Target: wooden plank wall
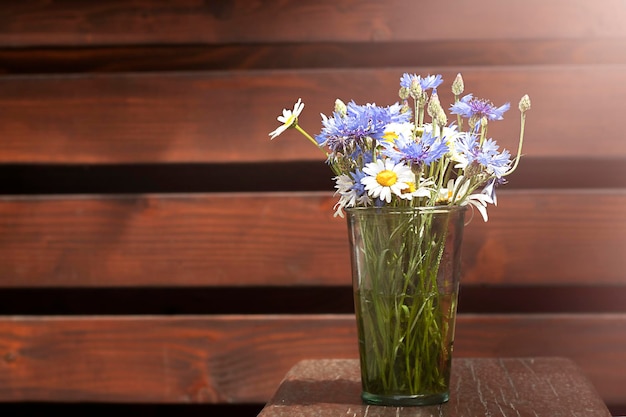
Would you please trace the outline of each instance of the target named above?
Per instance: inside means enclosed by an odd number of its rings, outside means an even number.
[[[104,0],[98,1],[0,2],[0,405],[0,410],[47,412],[58,407],[67,415],[92,415],[99,411],[147,415],[256,415],[291,365],[303,358],[357,357],[345,223],[332,217],[332,181],[320,154],[294,133],[269,142],[277,114],[301,97],[306,105],[300,124],[313,134],[320,130],[319,113],[330,114],[335,98],[382,104],[394,103],[401,73],[442,74],[448,86],[458,71],[463,73],[467,90],[500,104],[530,94],[534,108],[528,113],[524,160],[500,195],[487,225],[476,219],[467,227],[456,351],[459,356],[567,356],[582,366],[614,414],[626,414],[626,140],[623,123],[626,82],[626,2],[603,0],[602,6],[583,0],[473,1],[262,1],[227,0],[211,1]],[[515,109],[489,131],[507,149],[515,149],[519,122]],[[440,90],[442,103],[451,103],[451,94]]]

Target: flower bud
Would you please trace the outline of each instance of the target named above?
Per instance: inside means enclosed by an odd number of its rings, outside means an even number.
[[[439,118],[441,113],[445,113],[441,105],[439,100],[438,95],[435,89],[433,89],[430,100],[428,104],[427,110],[429,115],[432,118],[437,119]]]
[[[398,94],[400,98],[400,99],[405,100],[409,97],[409,89],[405,87],[401,87]]]
[[[418,80],[414,78],[411,83],[411,85],[409,91],[412,98],[416,99],[421,97],[423,91],[419,81]]]
[[[338,99],[336,99],[335,104],[334,111],[340,115],[342,117],[344,117],[347,113],[347,108],[345,104],[342,100]]]
[[[521,99],[519,103],[519,109],[523,114],[531,108],[531,102],[529,97],[526,93]]]
[[[442,108],[441,110],[436,116],[436,121],[439,126],[446,126],[447,124],[447,116],[445,112]]]
[[[462,94],[464,90],[464,82],[462,77],[460,73],[458,73],[455,79],[452,84],[452,90],[453,94],[457,96]]]
[[[402,107],[401,105],[400,113],[407,113],[411,111],[411,109],[409,105],[407,100],[403,100]]]

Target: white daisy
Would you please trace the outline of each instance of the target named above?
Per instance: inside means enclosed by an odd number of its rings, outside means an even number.
[[[461,205],[469,204],[477,208],[483,218],[484,222],[488,222],[487,205],[489,204],[493,204],[493,201],[488,195],[480,193],[481,194],[473,194],[469,195],[467,200],[463,203]]]
[[[443,131],[443,138],[447,141],[454,141],[457,137],[463,133],[458,131],[457,127],[454,123],[448,126],[444,126]],[[426,122],[423,126],[425,132],[432,134],[432,124]]]
[[[343,217],[343,207],[353,207],[355,204],[358,196],[354,188],[354,182],[351,176],[346,174],[342,174],[334,178],[336,182],[335,188],[337,189],[336,194],[340,194],[340,200],[334,205],[335,212],[334,217],[338,216]]]
[[[273,131],[269,133],[270,137],[270,140],[275,138],[281,134],[289,128],[293,126],[297,123],[297,118],[300,114],[304,107],[304,103],[301,103],[300,97],[294,105],[293,111],[285,109],[283,111],[282,116],[278,116],[277,120],[283,124]]]
[[[490,204],[495,204],[494,199],[484,191],[481,193],[468,194],[470,184],[469,180],[465,180],[464,176],[460,176],[455,180],[449,180],[446,188],[442,188],[439,192],[439,198],[438,202],[445,203],[455,203],[461,206],[470,205],[476,208],[482,216],[484,221],[488,222],[487,205]]]
[[[371,205],[371,198],[365,193],[361,191],[363,187],[360,183],[357,184],[351,175],[342,174],[334,178],[336,182],[335,188],[337,189],[335,194],[339,194],[340,198],[334,207],[335,212],[334,217],[339,216],[343,218],[343,209],[346,207],[353,207],[358,205],[363,206],[367,206]]]
[[[432,186],[434,186],[433,182],[429,180],[424,181],[420,181],[419,186],[417,186],[415,182],[408,182],[409,187],[403,190],[401,194],[400,193],[400,198],[407,200],[411,200],[414,198],[426,197],[430,197],[432,192]]]
[[[386,125],[384,130],[383,137],[383,141],[394,143],[399,137],[403,137],[406,140],[412,139],[413,137],[414,124],[409,122],[401,123],[397,123],[393,122]]]
[[[375,198],[379,198],[389,203],[391,202],[392,194],[401,196],[403,190],[409,187],[409,183],[415,181],[415,176],[409,167],[403,163],[396,164],[389,159],[383,161],[379,159],[377,161],[369,163],[362,170],[367,176],[361,179],[361,183],[365,186],[365,189],[370,197]]]

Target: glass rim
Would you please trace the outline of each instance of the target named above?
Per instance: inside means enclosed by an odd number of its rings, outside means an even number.
[[[433,206],[403,206],[397,207],[387,206],[379,207],[369,206],[365,207],[361,206],[355,207],[344,207],[345,213],[356,214],[356,213],[363,214],[374,214],[381,213],[379,214],[410,213],[440,213],[461,212],[467,210],[468,205],[437,205]]]

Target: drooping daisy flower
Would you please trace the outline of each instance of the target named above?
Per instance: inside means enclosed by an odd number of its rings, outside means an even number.
[[[465,201],[460,204],[462,206],[470,204],[473,207],[477,208],[483,219],[486,223],[488,220],[487,205],[494,203],[489,196],[483,193],[474,193],[469,195]]]
[[[296,125],[297,123],[297,119],[304,107],[304,103],[302,103],[300,97],[294,105],[293,111],[285,109],[283,109],[282,115],[277,117],[277,120],[283,124],[273,131],[269,133],[270,140],[274,139],[288,129]]]
[[[472,181],[462,175],[457,178],[449,180],[446,188],[441,188],[439,191],[439,195],[438,202],[448,204],[457,204],[461,206],[470,205],[478,210],[485,222],[488,222],[487,205],[490,204],[495,204],[493,197],[489,194],[492,190],[487,190],[487,186],[481,193],[471,193],[470,188]]]
[[[432,193],[434,184],[433,180],[422,180],[417,183],[413,182],[408,182],[409,187],[403,190],[399,197],[405,200],[412,200],[413,198],[430,197]]]
[[[353,207],[358,205],[363,206],[367,206],[371,205],[371,199],[367,193],[364,186],[360,180],[366,176],[360,169],[355,172],[351,172],[348,174],[342,174],[334,178],[336,182],[336,194],[340,194],[340,200],[334,205],[335,212],[334,217],[338,216],[343,217],[343,207]]]
[[[472,94],[468,94],[462,98],[450,107],[451,114],[457,114],[468,119],[479,120],[485,117],[489,120],[503,120],[503,115],[510,107],[510,103],[506,103],[499,107],[495,107],[492,102],[482,99],[474,98]]]
[[[390,203],[393,195],[401,196],[403,190],[410,187],[408,184],[415,181],[415,175],[407,165],[403,163],[395,163],[389,159],[384,160],[378,159],[374,162],[369,163],[363,168],[363,172],[368,175],[361,179],[361,183],[365,186],[369,196]]]

